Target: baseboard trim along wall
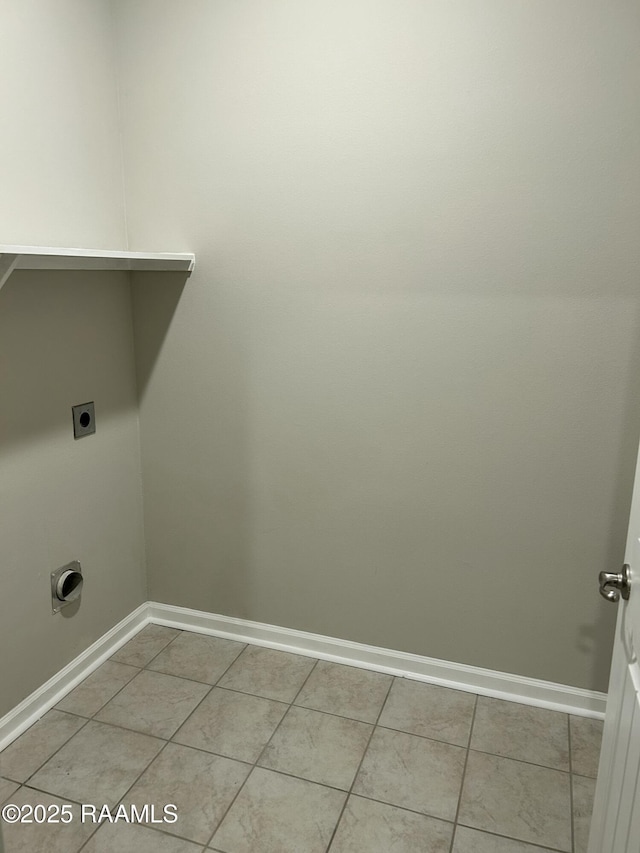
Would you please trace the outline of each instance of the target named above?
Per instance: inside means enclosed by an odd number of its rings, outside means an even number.
[[[60,701],[69,692],[143,628],[150,620],[148,615],[149,605],[146,601],[106,633],[13,709],[0,719],[0,751],[4,748]]]
[[[488,696],[592,718],[604,719],[607,697],[604,693],[422,656],[296,630],[154,602],[149,602],[150,622],[181,629],[230,639],[390,674]]]
[[[502,699],[597,719],[604,719],[607,695],[603,693],[368,645],[287,628],[154,602],[147,602],[139,607],[0,720],[0,751],[56,704],[71,690],[147,624],[152,623],[294,653]]]

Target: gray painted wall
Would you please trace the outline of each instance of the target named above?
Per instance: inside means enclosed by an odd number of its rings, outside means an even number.
[[[28,0],[3,6],[0,51],[1,101],[12,117],[0,136],[0,242],[117,247],[126,243],[110,6],[116,9],[130,248],[197,251],[198,270],[183,290],[170,277],[137,277],[133,288],[151,598],[586,687],[605,689],[614,612],[596,596],[596,571],[621,561],[640,418],[636,391],[640,354],[637,229],[639,200],[636,103],[638,12],[632,1],[594,2],[359,0],[210,0],[107,2]],[[0,294],[0,541],[2,638],[21,654],[2,656],[0,714],[13,706],[146,598],[141,493],[129,287],[123,276],[16,273]],[[88,574],[82,606],[71,618],[50,615],[47,582],[50,569],[79,556]],[[72,441],[69,407],[95,398],[99,432],[93,439]]]
[[[154,599],[590,688],[606,689],[614,611],[597,596],[596,572],[621,562],[640,423],[637,390],[640,360],[638,115],[634,82],[640,70],[637,3],[446,0],[259,0],[116,1],[129,230],[132,248],[173,246],[197,252],[198,271],[180,295],[163,282],[136,285],[134,294],[150,593]]]
[[[0,513],[1,522],[0,553],[3,583],[0,715],[7,712],[146,599],[139,444],[131,324],[130,286],[125,273],[16,272],[0,292]],[[74,559],[81,560],[85,581],[80,606],[72,605],[57,615],[51,614],[50,571]],[[93,436],[74,441],[70,406],[95,399],[97,433]]]
[[[133,350],[130,285],[125,273],[50,273],[15,272],[0,292],[0,642],[0,716],[6,713],[146,599],[137,405]],[[118,248],[126,245],[112,28],[109,3],[78,0],[23,0],[2,4],[0,34],[0,97],[5,117],[0,135],[0,243]],[[55,616],[51,613],[49,572],[73,559],[81,559],[86,579],[81,602]],[[74,442],[70,406],[92,399],[96,402],[97,434]]]

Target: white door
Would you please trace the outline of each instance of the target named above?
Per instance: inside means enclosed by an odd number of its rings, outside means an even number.
[[[629,567],[629,597],[626,601],[620,595],[618,614],[606,715],[588,853],[638,853],[640,849],[640,575],[640,457],[636,471],[625,560]]]

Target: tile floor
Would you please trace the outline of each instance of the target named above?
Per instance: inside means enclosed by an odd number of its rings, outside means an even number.
[[[3,824],[7,853],[198,853],[506,853],[585,853],[601,736],[599,722],[239,643],[152,625],[145,628],[0,755],[0,802],[47,807],[48,816],[56,816],[56,805],[70,804],[74,819],[68,823]],[[131,814],[131,807],[156,806],[148,824],[81,820],[81,804],[107,805],[113,815]],[[166,804],[177,805],[177,822],[162,822]]]

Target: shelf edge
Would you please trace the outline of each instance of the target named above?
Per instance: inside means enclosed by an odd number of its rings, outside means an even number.
[[[170,271],[183,272],[190,276],[195,266],[195,255],[191,253],[166,253],[113,250],[0,245],[0,289],[15,269],[42,270],[70,270],[105,271],[109,270],[132,271]]]

